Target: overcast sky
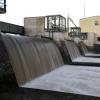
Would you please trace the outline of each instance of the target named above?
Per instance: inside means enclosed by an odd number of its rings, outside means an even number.
[[[69,15],[74,21],[77,25],[78,27],[79,25],[79,19],[83,18],[84,14],[84,2],[85,4],[85,17],[96,16],[96,15],[100,15],[100,0],[7,0],[7,13],[5,14],[1,14],[0,17],[0,21],[3,21],[12,23],[20,25],[24,25],[23,24],[24,17],[28,17],[41,16],[47,15],[60,14],[64,16],[64,18],[65,16],[66,18],[69,13]]]

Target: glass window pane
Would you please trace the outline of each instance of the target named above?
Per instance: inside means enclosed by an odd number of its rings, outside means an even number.
[[[53,21],[52,22],[52,17],[49,17],[49,29],[53,28],[52,27]]]
[[[45,29],[47,29],[47,17],[45,17]]]
[[[0,7],[3,8],[4,8],[4,0],[0,0]]]
[[[59,25],[59,16],[57,16],[56,19],[56,25]]]

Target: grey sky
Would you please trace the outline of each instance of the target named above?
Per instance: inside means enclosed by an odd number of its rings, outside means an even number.
[[[76,24],[79,25],[79,19],[83,18],[84,12],[84,2],[85,4],[85,10],[86,8],[85,13],[86,17],[100,15],[100,0],[7,0],[7,13],[5,14],[1,14],[0,16],[0,20],[3,21],[4,21],[16,24],[23,25],[23,18],[26,17],[42,16],[44,15],[61,14],[66,17],[67,17],[68,13],[69,14]]]

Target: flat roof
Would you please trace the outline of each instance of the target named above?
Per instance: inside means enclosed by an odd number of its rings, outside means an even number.
[[[60,14],[56,14],[54,15],[47,15],[43,16],[45,15],[41,16],[35,16],[31,17],[33,16],[29,17],[23,17],[26,18],[37,18],[41,17],[39,18],[43,17],[54,16],[60,16],[64,18],[66,18]]]
[[[82,18],[80,20],[88,19],[91,18],[96,17],[100,17],[99,15],[95,16],[94,16]]]

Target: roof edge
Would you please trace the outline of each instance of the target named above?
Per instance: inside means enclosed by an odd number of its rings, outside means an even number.
[[[98,16],[94,16],[82,18],[79,20],[82,20],[95,17],[100,17],[100,15],[96,15]]]

